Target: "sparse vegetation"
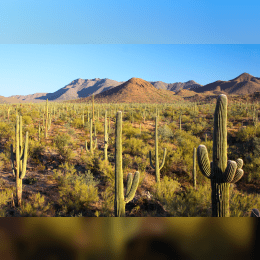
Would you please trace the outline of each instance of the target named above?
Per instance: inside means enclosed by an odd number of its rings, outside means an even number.
[[[58,103],[52,102],[37,104],[22,104],[16,106],[8,105],[0,111],[0,216],[75,216],[108,217],[115,216],[114,206],[115,194],[115,175],[116,113],[123,110],[121,143],[122,147],[122,169],[124,198],[129,203],[125,203],[125,216],[205,216],[210,217],[212,213],[211,184],[201,173],[198,164],[196,168],[196,190],[193,186],[193,150],[201,144],[207,147],[209,160],[213,159],[213,131],[215,102],[196,102],[178,101],[174,103],[150,104],[96,103],[96,96],[94,102],[94,115],[95,123],[91,126],[93,115],[92,96],[90,102],[79,104],[70,102]],[[231,217],[249,217],[253,208],[260,208],[260,128],[257,119],[259,103],[248,105],[232,102],[228,103],[227,141],[227,156],[230,161],[240,158],[244,161],[244,176],[235,184],[230,184],[229,207]],[[22,180],[22,197],[20,206],[12,206],[12,200],[16,201],[15,179],[10,161],[11,157],[11,144],[15,148],[15,135],[16,116],[23,116],[22,150],[25,145],[25,132],[28,131],[28,156],[26,170]],[[126,195],[127,191],[128,174],[138,172],[138,187],[131,194],[131,201]],[[158,182],[156,182],[155,156],[156,145],[159,168]],[[107,139],[103,138],[106,132],[104,125],[105,110],[107,118]],[[45,113],[48,103],[47,136],[45,138],[46,124]],[[155,120],[158,116],[156,137]],[[3,111],[9,108],[9,117]],[[150,163],[149,151],[151,151],[152,167]],[[12,152],[15,159],[16,150]],[[92,153],[90,149],[90,141],[92,146]],[[86,151],[86,140],[88,147]]]

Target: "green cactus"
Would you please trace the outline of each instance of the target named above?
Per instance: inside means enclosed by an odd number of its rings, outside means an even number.
[[[181,114],[179,117],[179,130],[181,130]]]
[[[107,151],[108,145],[108,140],[107,125],[107,109],[105,112],[104,127],[104,160],[107,161],[108,161]]]
[[[132,178],[132,174],[130,173],[128,174],[127,179],[127,183],[125,196],[124,197],[123,186],[123,180],[122,157],[122,113],[120,110],[118,113],[117,111],[115,138],[115,192],[114,209],[114,213],[116,217],[124,217],[125,215],[125,204],[132,200],[134,197],[138,186],[140,175],[138,171],[135,172],[134,179]]]
[[[47,133],[48,127],[47,123],[48,125],[48,98],[46,101],[46,111],[45,126],[45,140],[47,137]]]
[[[13,175],[16,176],[16,184],[17,200],[16,202],[17,206],[21,206],[22,194],[22,180],[25,176],[26,172],[27,161],[28,153],[28,131],[26,132],[25,143],[24,149],[22,149],[22,116],[18,116],[16,117],[15,138],[15,146],[16,152],[14,157],[14,153],[13,146],[11,143],[11,160]],[[16,169],[15,166],[15,160],[16,162]]]
[[[203,175],[211,180],[212,196],[212,217],[230,217],[229,206],[229,191],[230,183],[235,183],[243,177],[244,171],[241,169],[243,165],[243,159],[237,159],[236,162],[231,160],[227,161],[227,99],[226,95],[222,94],[218,97],[214,117],[213,149],[213,162],[210,163],[209,161],[207,149],[205,145],[199,145],[197,152],[198,161],[199,167]]]
[[[90,149],[90,151],[92,155],[95,148],[96,150],[97,144],[97,138],[95,138],[95,143],[93,148],[93,140],[92,142],[93,138],[92,135],[93,135],[92,131],[93,127],[93,122],[91,118],[90,120],[90,148],[89,150],[88,150],[87,141],[85,141],[86,152],[87,150],[88,152]]]
[[[155,166],[153,165],[151,155],[151,151],[149,151],[150,164],[153,169],[155,169],[155,172],[156,182],[160,182],[160,171],[164,165],[166,156],[166,148],[164,148],[164,152],[163,159],[161,166],[159,166],[158,149],[158,118],[156,115],[155,120]]]
[[[196,148],[194,148],[193,157],[193,186],[195,190],[196,188]]]

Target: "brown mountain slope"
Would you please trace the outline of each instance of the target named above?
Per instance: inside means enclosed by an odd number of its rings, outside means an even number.
[[[228,94],[236,94],[234,95],[243,94],[250,94],[260,90],[260,78],[255,77],[247,73],[244,73],[239,76],[231,80],[227,81],[223,81],[219,80],[209,84],[205,85],[202,87],[194,89],[195,92],[200,93],[207,91],[212,91],[225,92]]]
[[[25,103],[25,102],[14,97],[8,97],[0,96],[0,104],[6,103],[6,104],[21,103]]]
[[[99,94],[95,95],[95,102],[100,103],[163,103],[167,103],[172,102],[176,100],[181,100],[182,98],[174,95],[174,92],[167,90],[161,90],[156,88],[150,83],[142,79],[138,78],[132,78],[124,83],[118,86],[103,92]],[[82,99],[74,100],[74,102],[87,102],[92,100],[92,97],[88,97]]]

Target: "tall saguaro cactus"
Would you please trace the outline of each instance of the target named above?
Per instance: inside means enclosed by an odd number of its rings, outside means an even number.
[[[108,140],[107,125],[107,109],[105,112],[104,127],[104,160],[107,161],[108,161],[107,151],[108,147]]]
[[[132,177],[132,173],[129,173],[127,177],[127,184],[125,196],[124,197],[123,186],[123,180],[122,157],[122,113],[120,110],[118,113],[117,111],[116,124],[116,130],[115,135],[116,133],[115,142],[115,192],[114,209],[114,213],[116,217],[124,217],[125,215],[125,204],[132,200],[134,197],[138,186],[140,175],[138,171],[135,172],[134,179]]]
[[[207,149],[205,145],[199,145],[197,152],[198,161],[199,167],[203,175],[211,180],[212,196],[211,194],[212,202],[212,217],[230,217],[229,206],[229,193],[230,183],[235,183],[243,177],[244,171],[241,169],[243,165],[243,159],[237,159],[236,161],[228,160],[227,162],[227,96],[223,94],[218,96],[214,117],[213,149],[213,162],[210,163],[209,161]]]
[[[163,159],[161,166],[159,166],[158,149],[158,118],[156,115],[155,120],[155,166],[153,165],[151,157],[151,151],[149,151],[150,163],[151,167],[156,170],[155,171],[156,182],[160,182],[160,171],[164,165],[166,156],[166,148],[164,148],[164,152]]]
[[[48,98],[46,101],[46,112],[45,121],[46,119],[45,124],[45,140],[47,138],[48,124]]]
[[[194,148],[193,155],[193,186],[195,190],[196,188],[196,148]]]
[[[12,143],[11,145],[11,160],[13,173],[16,177],[16,182],[17,200],[16,202],[17,206],[21,206],[22,194],[22,180],[25,176],[26,172],[27,161],[28,153],[28,131],[26,132],[25,145],[23,150],[22,147],[22,116],[17,116],[16,120],[15,135],[15,149],[16,153],[14,159],[14,152]],[[15,165],[14,161],[16,161],[16,167],[15,169]]]
[[[93,148],[93,122],[91,118],[90,120],[90,149],[89,149],[92,155],[95,148],[96,150],[97,144],[97,138],[95,139],[95,143]],[[86,149],[88,152],[87,142],[86,140],[85,143]]]

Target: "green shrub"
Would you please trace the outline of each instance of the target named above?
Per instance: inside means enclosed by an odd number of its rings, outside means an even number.
[[[64,210],[62,210],[66,215],[73,211],[81,211],[86,209],[90,204],[99,200],[97,187],[95,187],[98,183],[98,181],[95,181],[93,176],[90,171],[84,174],[77,174],[71,165],[66,164],[62,167],[67,173],[63,174],[60,169],[54,171],[54,178],[58,180],[59,186],[59,192],[60,198],[59,202]]]
[[[123,148],[125,153],[128,153],[134,156],[135,155],[141,156],[147,153],[148,151],[148,149],[144,142],[142,140],[135,138],[130,138],[132,139],[128,139],[123,142]]]

